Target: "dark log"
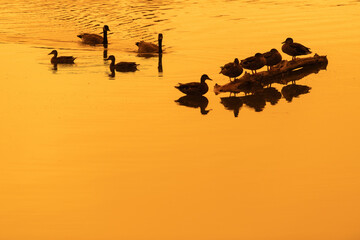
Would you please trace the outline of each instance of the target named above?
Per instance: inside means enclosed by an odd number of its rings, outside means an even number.
[[[278,64],[272,67],[270,71],[264,71],[253,74],[245,73],[242,77],[226,84],[222,85],[215,84],[214,88],[214,92],[218,94],[222,92],[238,93],[243,92],[246,94],[256,92],[260,90],[265,86],[270,85],[273,83],[286,84],[291,81],[294,82],[312,73],[317,73],[322,69],[326,69],[328,61],[326,56],[320,56],[316,54],[312,57],[302,58],[297,58],[294,60],[289,61],[285,60],[282,61]]]

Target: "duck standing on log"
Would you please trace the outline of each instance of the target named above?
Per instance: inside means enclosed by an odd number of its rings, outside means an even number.
[[[235,58],[234,62],[232,62],[228,63],[221,67],[221,69],[220,73],[224,75],[229,77],[231,82],[231,78],[234,78],[234,80],[239,76],[242,74],[243,70],[238,59],[239,58]]]
[[[271,67],[281,62],[282,58],[281,54],[276,50],[278,49],[271,49],[270,51],[263,54],[264,57],[266,61],[267,70],[271,69]]]
[[[256,74],[256,70],[260,69],[261,68],[266,64],[266,60],[263,55],[264,54],[258,53],[256,53],[255,56],[249,57],[243,60],[242,59],[240,64],[243,68],[251,70],[253,74],[255,70],[255,72]]]
[[[113,71],[115,70],[119,72],[134,72],[138,70],[137,67],[139,64],[134,63],[136,62],[120,62],[115,64],[115,57],[114,55],[110,55],[107,60],[111,60],[110,69],[111,72],[115,72]]]
[[[204,74],[201,77],[201,81],[199,82],[181,83],[180,82],[178,86],[175,86],[175,88],[179,89],[181,92],[186,94],[187,95],[203,95],[208,92],[208,88],[209,90],[207,83],[204,81],[209,80],[211,80],[208,75]]]
[[[282,51],[285,53],[291,56],[292,56],[292,60],[296,60],[296,56],[302,55],[306,55],[312,53],[310,50],[310,48],[306,47],[303,45],[299,43],[293,42],[293,40],[292,38],[288,38],[283,42]]]
[[[136,44],[138,47],[138,53],[157,53],[161,54],[163,52],[162,49],[162,45],[163,35],[164,34],[160,33],[158,35],[158,45],[154,44],[154,43],[142,41],[138,42],[136,42]]]
[[[102,44],[106,47],[108,43],[107,32],[110,31],[108,25],[104,25],[103,30],[103,36],[96,34],[84,33],[77,35],[82,41],[85,44],[94,45],[98,44]]]
[[[49,55],[53,54],[54,55],[51,59],[51,63],[54,64],[74,64],[74,61],[76,58],[72,56],[59,56],[58,58],[58,54],[57,50],[54,50],[47,55]]]

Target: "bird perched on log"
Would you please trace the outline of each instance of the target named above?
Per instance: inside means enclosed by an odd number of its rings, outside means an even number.
[[[74,61],[76,58],[72,56],[59,56],[58,58],[58,54],[57,50],[54,50],[47,55],[49,55],[53,54],[54,55],[51,59],[51,63],[54,64],[74,64]]]
[[[242,74],[243,70],[243,69],[240,64],[238,58],[235,58],[234,62],[232,62],[228,63],[221,67],[220,66],[221,70],[220,73],[224,75],[229,77],[231,82],[231,78],[235,78],[234,79]]]
[[[276,50],[278,49],[271,49],[269,52],[263,53],[263,55],[266,61],[267,70],[271,69],[271,67],[281,62],[282,58],[281,54]]]
[[[103,36],[96,34],[84,33],[77,35],[82,41],[85,44],[94,45],[99,44],[103,44],[105,47],[108,43],[107,32],[110,31],[108,25],[104,25],[103,30]]]
[[[110,69],[111,73],[112,72],[115,70],[119,72],[134,72],[138,70],[137,67],[139,64],[134,63],[136,62],[120,62],[115,64],[115,56],[111,55],[105,60],[111,60]]]
[[[209,80],[211,80],[208,75],[204,74],[201,77],[201,81],[199,82],[181,83],[180,82],[178,86],[175,86],[175,88],[179,89],[181,92],[186,94],[187,95],[203,95],[208,92],[208,88],[209,90],[207,83],[204,81]]]
[[[295,43],[292,38],[288,38],[283,42],[282,51],[285,53],[291,56],[292,56],[292,60],[295,60],[296,56],[302,55],[306,55],[312,53],[310,50],[310,48],[306,47],[303,45],[299,43]]]
[[[256,70],[260,69],[261,68],[266,64],[266,60],[263,55],[264,54],[258,53],[256,53],[255,56],[249,57],[243,60],[242,59],[240,64],[243,68],[251,70],[253,74],[255,70],[255,72],[256,74]]]
[[[136,44],[138,47],[138,53],[162,53],[162,43],[163,37],[162,33],[159,33],[158,36],[158,45],[154,44],[154,43],[142,41],[138,42],[136,42]]]

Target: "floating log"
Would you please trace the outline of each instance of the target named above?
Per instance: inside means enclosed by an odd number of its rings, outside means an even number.
[[[269,85],[273,83],[287,84],[289,81],[294,82],[312,73],[317,73],[322,69],[326,69],[328,61],[326,56],[320,56],[316,53],[313,57],[301,58],[297,58],[291,61],[283,60],[278,64],[272,67],[270,71],[264,71],[252,74],[246,72],[242,77],[226,84],[222,85],[215,84],[214,88],[214,92],[218,94],[222,92],[238,93],[243,92],[246,94],[255,92],[261,90],[265,86]]]

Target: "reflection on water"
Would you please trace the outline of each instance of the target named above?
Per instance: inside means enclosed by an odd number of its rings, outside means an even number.
[[[282,88],[281,92],[284,98],[289,102],[291,102],[294,97],[298,97],[300,95],[310,93],[308,92],[312,89],[309,86],[292,84],[291,85],[285,86]]]
[[[207,110],[206,108],[207,108],[209,102],[207,98],[205,96],[191,95],[188,95],[181,97],[177,100],[175,100],[175,102],[182,106],[184,106],[192,108],[200,108],[200,112],[203,116],[204,115],[208,114],[211,110],[212,109]]]
[[[262,240],[266,239],[353,240],[358,236],[360,184],[357,137],[359,133],[358,66],[360,29],[359,2],[350,0],[239,1],[217,0],[150,0],[77,1],[13,0],[0,3],[0,42],[25,44],[0,44],[2,75],[0,91],[0,107],[2,114],[0,128],[0,240],[127,239],[188,240],[241,239]],[[303,68],[263,85],[259,83],[244,85],[236,97],[221,98],[212,91],[201,97],[184,96],[174,102],[181,94],[173,86],[178,82],[195,79],[206,72],[217,82],[224,83],[229,79],[217,73],[221,64],[275,48],[280,49],[281,43],[287,36],[309,44],[314,52],[331,57],[331,68],[316,75],[322,68]],[[76,36],[81,32],[98,32],[107,23],[111,29],[108,48],[82,45]],[[135,41],[155,42],[160,31],[166,38],[166,55],[137,56]],[[141,71],[132,74],[109,72],[108,55],[116,55],[121,60],[139,62]],[[61,49],[61,55],[74,55],[78,57],[75,66],[51,65],[47,54],[50,49]],[[311,87],[311,94],[302,95]],[[211,89],[215,83],[208,82]]]
[[[269,87],[263,88],[259,82],[253,82],[247,81],[239,86],[239,91],[245,93],[245,96],[239,97],[231,97],[221,98],[221,102],[227,110],[234,111],[234,116],[237,117],[242,106],[244,104],[253,109],[257,112],[261,112],[265,107],[268,101],[271,105],[275,105],[278,103],[282,96],[290,103],[294,97],[298,97],[299,95],[309,93],[311,88],[308,86],[296,85],[295,81],[299,80],[311,74],[316,74],[321,70],[325,70],[327,66],[327,62],[326,64],[321,64],[310,66],[308,66],[285,73],[269,79],[265,79],[267,80],[262,83],[265,85],[271,86],[271,84],[279,84],[286,85],[281,90],[281,92],[274,87]],[[291,85],[287,85],[289,82],[293,82]]]

